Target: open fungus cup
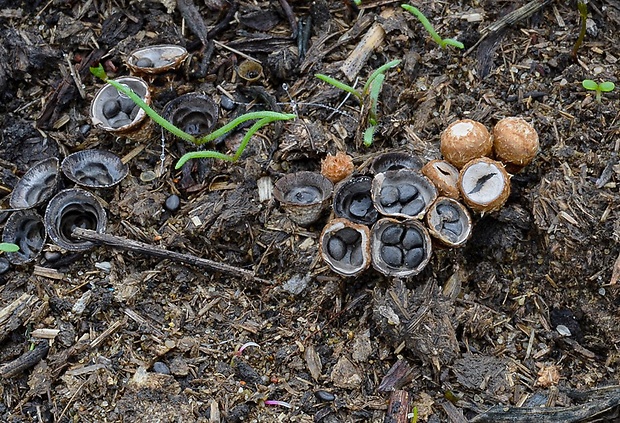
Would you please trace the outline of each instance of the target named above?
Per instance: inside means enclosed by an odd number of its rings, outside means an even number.
[[[83,150],[78,152],[71,154],[64,159],[62,163],[62,170],[66,177],[77,184],[92,188],[108,188],[117,184],[127,176],[129,170],[127,165],[122,162],[121,158],[110,152],[105,150]]]
[[[20,249],[16,252],[7,252],[6,257],[10,263],[18,265],[24,264],[33,261],[41,252],[44,246],[46,239],[46,232],[44,222],[40,215],[33,210],[20,210],[10,215],[5,225],[2,237],[2,242],[11,243],[18,245]]]
[[[432,249],[431,239],[428,230],[416,219],[410,219],[403,221],[390,218],[382,218],[375,223],[371,230],[371,247],[372,265],[378,271],[387,276],[402,277],[414,276],[421,272],[430,260]]]
[[[27,209],[32,208],[44,203],[57,191],[60,181],[59,160],[54,157],[38,162],[27,171],[17,183],[12,192],[9,201],[11,208],[18,209]]]
[[[107,218],[105,210],[95,195],[80,188],[74,188],[61,191],[50,200],[45,213],[44,220],[50,239],[57,245],[69,251],[85,251],[95,246],[93,242],[76,239],[72,234],[74,229],[79,228],[93,230],[99,233],[104,233],[107,225]]]
[[[99,127],[110,133],[120,136],[125,136],[132,139],[140,141],[149,139],[153,127],[144,110],[139,107],[128,97],[121,93],[113,86],[109,84],[105,84],[97,93],[92,102],[90,110],[91,120],[95,126]],[[116,79],[115,81],[125,85],[143,99],[145,103],[150,105],[151,101],[151,97],[148,84],[140,78],[129,76]]]
[[[162,116],[176,127],[193,136],[199,138],[210,133],[213,129],[218,120],[219,112],[219,106],[208,96],[203,94],[192,92],[180,96],[168,102],[165,106],[163,110]],[[175,136],[167,132],[166,136],[170,139]]]
[[[371,261],[370,250],[370,232],[367,226],[351,222],[346,219],[338,218],[330,221],[324,228],[320,237],[320,255],[332,270],[344,276],[354,276],[360,273],[369,267]]]
[[[426,216],[426,222],[431,236],[444,246],[453,247],[459,247],[465,244],[471,235],[473,226],[471,216],[466,207],[459,202],[451,198],[445,197],[439,197],[430,208]]]
[[[383,215],[406,218],[416,218],[421,219],[437,197],[437,190],[430,180],[417,171],[406,169],[390,171],[377,174],[373,179],[371,192],[373,201],[378,211]]]
[[[334,193],[333,210],[337,217],[345,218],[355,223],[367,225],[372,225],[378,218],[378,213],[372,200],[371,191],[373,177],[367,176],[353,176],[342,181],[335,186]]]
[[[327,206],[332,195],[333,185],[331,181],[319,173],[304,171],[295,173],[288,174],[278,180],[274,187],[273,194],[276,200],[280,203],[290,219],[299,225],[306,226],[311,224],[318,220],[322,213]]]
[[[188,56],[187,50],[183,47],[176,45],[167,45],[156,45],[139,48],[131,52],[127,58],[126,62],[133,75],[143,76],[146,75],[155,75],[178,69],[183,63]]]

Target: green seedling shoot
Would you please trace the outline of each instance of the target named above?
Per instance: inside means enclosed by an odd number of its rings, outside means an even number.
[[[427,18],[420,10],[413,6],[405,4],[401,4],[402,8],[416,16],[421,23],[437,44],[442,48],[444,48],[449,45],[460,49],[464,49],[464,44],[456,40],[452,39],[444,39],[438,35],[434,28]]]
[[[582,81],[582,85],[586,90],[595,91],[596,93],[596,101],[600,103],[602,102],[602,92],[612,92],[615,88],[615,83],[608,81],[603,82],[599,84],[592,80],[587,79]]]
[[[349,85],[338,80],[323,74],[314,74],[317,78],[334,86],[354,96],[363,104],[367,99],[369,103],[368,118],[368,127],[364,132],[363,139],[364,145],[368,147],[372,144],[376,127],[378,124],[378,117],[377,112],[378,100],[385,78],[385,74],[388,70],[397,66],[401,63],[401,60],[393,60],[383,65],[372,72],[361,91],[360,91]]]
[[[116,81],[109,79],[100,63],[99,66],[90,68],[91,73],[114,87],[119,91],[127,96],[139,107],[144,110],[147,115],[162,127],[174,135],[180,138],[193,143],[197,145],[201,145],[212,141],[224,135],[233,130],[246,121],[257,120],[250,128],[244,137],[239,147],[233,155],[229,155],[215,151],[203,151],[191,152],[183,155],[175,165],[175,169],[182,167],[188,160],[198,158],[214,158],[234,162],[241,156],[252,136],[260,129],[268,124],[276,121],[293,119],[297,117],[295,114],[287,114],[269,111],[250,112],[240,116],[230,122],[217,130],[198,138],[192,135],[187,133],[165,119],[147,104],[132,90],[127,86]]]
[[[19,246],[13,243],[1,242],[0,243],[0,252],[15,252],[19,251]]]
[[[580,32],[571,53],[572,56],[575,61],[577,60],[577,52],[582,44],[586,34],[587,24],[587,17],[588,13],[587,0],[578,0],[577,5],[580,16]]]

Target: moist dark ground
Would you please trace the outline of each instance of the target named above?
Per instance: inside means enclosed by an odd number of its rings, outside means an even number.
[[[208,30],[225,21],[231,23],[212,38],[262,61],[265,76],[252,84],[239,79],[233,68],[244,58],[216,45],[203,76],[198,67],[205,51],[192,22],[183,23],[179,8],[148,1],[0,1],[0,191],[5,209],[14,183],[34,162],[88,148],[106,149],[124,157],[134,150],[129,177],[113,189],[96,192],[108,203],[108,232],[254,271],[271,285],[100,246],[81,255],[64,252],[60,260],[13,267],[0,277],[1,363],[7,363],[25,354],[40,340],[29,335],[36,329],[59,329],[45,357],[15,376],[2,378],[1,421],[104,421],[149,422],[206,421],[385,422],[391,388],[407,391],[421,421],[535,421],[514,417],[509,407],[492,416],[482,414],[493,405],[556,407],[544,418],[551,421],[613,421],[618,402],[617,389],[593,390],[618,384],[620,332],[618,276],[613,274],[620,251],[618,168],[620,102],[618,92],[606,93],[600,103],[580,86],[583,79],[618,81],[620,6],[617,1],[589,1],[588,33],[575,61],[570,54],[580,29],[576,1],[551,1],[530,17],[489,36],[469,52],[486,28],[525,3],[512,1],[415,2],[443,36],[461,39],[467,52],[436,46],[417,20],[391,1],[365,1],[360,15],[340,1],[290,2],[296,21],[312,18],[305,58],[300,59],[298,44],[279,1],[235,2],[195,1]],[[291,222],[273,200],[259,201],[257,180],[299,170],[318,170],[325,154],[348,151],[361,173],[370,159],[385,151],[410,151],[427,160],[439,157],[439,133],[458,118],[476,118],[489,128],[505,116],[522,116],[539,131],[541,150],[534,162],[512,178],[510,199],[501,211],[476,217],[474,234],[463,249],[437,249],[423,273],[403,281],[392,280],[371,269],[356,278],[340,278],[318,258],[318,237],[330,214],[306,229]],[[244,103],[277,101],[284,112],[293,110],[283,82],[298,105],[299,119],[263,129],[239,162],[193,162],[184,172],[172,170],[181,152],[196,149],[191,144],[168,140],[164,174],[149,183],[139,179],[145,171],[159,171],[160,132],[141,142],[115,137],[90,126],[88,108],[101,83],[90,76],[85,66],[99,58],[112,77],[129,74],[123,60],[135,47],[172,42],[186,46],[194,57],[188,67],[161,83],[154,103],[156,110],[181,93],[199,90],[221,100],[220,86]],[[362,84],[372,70],[393,59],[403,60],[399,67],[388,72],[379,107],[381,118],[374,144],[368,149],[355,140],[360,107],[350,100],[335,114],[321,105],[337,107],[345,95],[313,77],[319,71],[347,81],[339,68],[375,22],[387,33],[358,73]],[[585,401],[575,391],[607,404],[608,414],[600,420],[579,417],[574,406]],[[379,384],[397,362],[409,370],[386,390]],[[163,207],[170,194],[179,194],[182,207],[172,214]],[[77,91],[69,65],[81,73],[85,98]],[[267,399],[289,402],[292,408],[264,405]],[[234,356],[239,346],[249,341],[260,344]],[[7,306],[21,298],[19,311]],[[231,113],[221,110],[220,126]]]

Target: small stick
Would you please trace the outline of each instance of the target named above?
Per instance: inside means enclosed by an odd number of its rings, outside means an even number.
[[[384,423],[407,423],[410,404],[410,400],[408,392],[403,390],[396,390],[391,393],[388,408],[384,419]]]
[[[96,231],[79,228],[75,228],[72,234],[77,238],[112,247],[136,252],[160,258],[172,260],[229,274],[255,280],[255,281],[272,285],[272,281],[266,280],[255,276],[254,272],[226,264],[217,262],[187,254],[180,253],[125,238],[103,233],[97,233]]]
[[[34,349],[30,350],[14,360],[3,365],[0,369],[0,376],[6,379],[15,376],[39,363],[47,354],[49,350],[49,344],[46,340],[37,344]]]

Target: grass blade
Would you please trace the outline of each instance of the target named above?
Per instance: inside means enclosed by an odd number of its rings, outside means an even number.
[[[372,72],[364,86],[363,91],[365,93],[367,93],[370,86],[377,76],[381,74],[385,74],[386,71],[397,66],[401,63],[401,60],[393,60],[383,65]]]
[[[323,74],[315,74],[315,77],[336,87],[353,95],[361,101],[362,100],[362,96],[357,90],[350,86],[335,79]]]

